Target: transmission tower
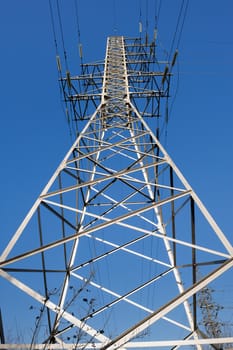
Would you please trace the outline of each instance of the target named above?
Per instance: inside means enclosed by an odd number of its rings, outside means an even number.
[[[218,278],[228,273],[233,264],[233,248],[159,141],[159,132],[152,130],[146,122],[160,118],[162,104],[169,96],[170,73],[176,56],[161,69],[155,70],[150,69],[158,64],[154,41],[114,36],[108,38],[105,61],[82,65],[82,75],[73,77],[68,71],[63,77],[59,56],[57,61],[68,114],[75,126],[83,120],[87,122],[63,160],[2,253],[0,266],[1,276],[31,298],[28,307],[39,312],[34,323],[32,336],[21,344],[1,345],[1,348],[17,348],[82,349],[97,348],[102,350],[136,348],[172,349],[185,348],[203,349],[210,344],[215,350],[233,343],[233,338],[209,332],[201,324],[202,313],[197,296]],[[203,278],[197,279],[197,268]]]

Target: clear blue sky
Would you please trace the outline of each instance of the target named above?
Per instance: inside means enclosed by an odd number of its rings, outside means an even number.
[[[71,143],[67,125],[62,109],[58,86],[54,44],[50,18],[48,0],[9,0],[0,2],[1,83],[0,88],[1,114],[0,142],[1,168],[1,197],[0,244],[1,250],[23,218],[65,154]],[[190,0],[186,19],[179,48],[179,65],[180,69],[179,86],[169,122],[166,148],[185,176],[201,198],[229,239],[233,240],[232,230],[233,160],[233,43],[232,32],[233,2],[229,0]],[[145,20],[145,0],[89,0],[79,0],[79,14],[81,38],[85,58],[91,61],[104,58],[106,37],[113,34],[116,27],[118,35],[138,36],[139,2],[142,6],[142,16]],[[162,0],[158,26],[158,37],[163,46],[169,51],[174,33],[181,2],[177,0]],[[62,1],[62,14],[64,22],[65,42],[73,74],[79,74],[78,57],[75,53],[77,45],[73,0]],[[149,26],[153,25],[154,13],[149,15]],[[148,0],[149,9],[153,7],[154,1]],[[115,15],[113,9],[114,5],[116,10]],[[177,82],[176,75],[173,82]]]

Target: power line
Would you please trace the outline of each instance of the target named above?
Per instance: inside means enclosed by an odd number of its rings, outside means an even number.
[[[55,47],[56,55],[58,55],[58,46],[57,41],[55,28],[55,24],[53,12],[51,1],[52,0],[49,0],[49,6],[50,16],[52,28],[53,35]]]
[[[76,23],[77,27],[78,39],[79,44],[81,41],[80,29],[79,20],[79,14],[77,1],[74,0],[75,11]]]
[[[155,0],[155,28],[159,27],[158,26],[159,19],[161,7],[162,2],[159,0],[158,1],[158,5],[156,0]]]
[[[82,66],[83,63],[83,51],[81,39],[80,25],[79,20],[79,13],[77,0],[74,0],[75,12],[76,23],[77,29],[78,43],[79,55],[81,63]]]
[[[183,31],[183,29],[186,17],[187,17],[187,12],[189,4],[189,0],[187,0],[186,5],[184,12],[183,19],[180,32],[179,35],[177,43],[177,49],[178,49],[180,42]]]
[[[175,32],[173,36],[172,42],[170,50],[168,57],[168,61],[171,61],[171,56],[173,52],[175,45],[175,41],[176,43],[176,50],[174,55],[172,61],[170,68],[170,73],[173,68],[177,59],[178,51],[184,27],[185,20],[187,16],[187,13],[189,4],[189,0],[186,0],[186,4],[185,5],[185,0],[182,0],[177,20]],[[168,131],[168,124],[170,117],[177,95],[179,88],[180,71],[179,64],[177,64],[177,82],[175,90],[174,96],[170,105],[170,110],[168,107],[168,101],[167,101],[165,114],[165,118],[161,131],[161,134],[165,128],[165,144],[167,143]]]
[[[148,15],[148,0],[146,0],[146,38],[148,35],[148,28],[149,24]]]
[[[189,0],[187,0],[186,3],[186,5],[184,11],[183,18],[179,34],[177,42],[176,51],[177,54],[180,43],[184,27],[185,20],[186,20],[189,3]],[[174,97],[171,104],[170,112],[170,114],[174,105],[175,100],[178,92],[179,86],[180,73],[179,62],[177,65],[177,83],[175,91]],[[180,14],[178,20],[177,25],[177,27],[180,20],[181,11],[182,9],[184,4],[184,0],[183,0],[182,4],[182,8],[181,7]],[[170,56],[172,51],[171,50],[169,55]],[[174,65],[173,64],[171,68],[173,68]]]
[[[185,0],[182,0],[176,26],[175,32],[173,36],[173,37],[169,54],[169,61],[171,58],[171,54],[172,54],[174,49],[175,43],[178,34],[178,38],[176,48],[178,48],[180,43],[181,37],[183,30],[185,19],[186,19],[189,2],[189,0],[186,0],[186,7],[185,4]],[[180,23],[182,19],[182,21],[181,28],[180,25]],[[180,26],[180,30],[179,29],[179,28]],[[179,35],[178,33],[179,30]]]
[[[60,59],[59,51],[58,46],[58,42],[56,32],[55,19],[54,10],[52,5],[51,0],[49,0],[49,8],[51,23],[53,36],[55,48],[58,77],[58,81],[61,81],[62,77],[62,65]],[[71,128],[67,102],[65,102],[65,107],[64,109],[63,95],[63,91],[60,83],[59,86],[59,90],[61,102],[61,107],[65,117],[67,124],[68,122],[69,134],[72,140],[72,132]],[[64,42],[63,30],[62,29],[63,48],[65,47]],[[57,1],[58,7],[59,5]],[[60,14],[60,10],[59,8],[59,12]],[[66,65],[67,67],[67,63],[66,61]]]
[[[140,37],[141,39],[142,31],[142,11],[141,4],[141,0],[139,2],[139,31]]]
[[[58,18],[59,25],[61,38],[63,50],[64,59],[65,63],[66,69],[68,72],[68,68],[67,53],[65,47],[64,34],[62,21],[60,9],[59,0],[56,1],[57,6],[57,10]]]

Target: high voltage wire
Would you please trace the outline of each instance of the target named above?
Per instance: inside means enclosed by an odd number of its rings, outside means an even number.
[[[184,26],[185,21],[187,14],[188,7],[189,3],[189,0],[183,0],[182,1],[177,20],[175,31],[173,37],[169,54],[169,61],[171,58],[171,56],[174,50],[175,42],[178,34],[177,44],[176,45],[176,49],[178,49],[180,42]],[[186,1],[186,5],[185,6],[185,1]],[[179,29],[180,27],[180,31]],[[178,32],[179,30],[179,34]]]
[[[176,23],[175,31],[171,42],[171,46],[168,55],[168,61],[171,61],[171,58],[174,53],[174,49],[176,48],[175,57],[176,58],[180,44],[186,18],[189,4],[189,0],[182,0],[179,11]],[[142,20],[143,6],[145,11],[145,26],[146,36],[148,35],[149,23],[149,13],[151,13],[149,7],[148,0],[144,4],[142,7],[142,1],[140,0],[139,3],[139,31],[141,36],[143,22]],[[154,5],[154,30],[156,31],[153,36],[157,35],[158,24],[161,13],[162,5],[162,1],[158,0],[158,1],[155,0]],[[160,131],[160,136],[164,131],[166,140],[167,138],[167,127],[169,118],[168,100],[165,113],[165,118],[162,127]],[[179,84],[179,66],[178,68],[178,74],[177,83],[173,100],[172,101],[171,109],[172,109],[178,92]],[[172,63],[170,69],[172,69],[174,65]]]
[[[62,42],[64,60],[66,69],[66,71],[68,71],[68,67],[67,54],[65,46],[65,41],[63,28],[62,21],[61,13],[60,9],[59,0],[57,0],[56,5],[56,13],[55,13],[51,0],[49,0],[49,8],[51,23],[53,36],[55,47],[56,57],[58,72],[58,80],[62,80],[62,64],[61,64],[59,48],[58,44],[56,28],[55,24],[56,22],[56,18],[58,18],[59,29]],[[59,88],[61,100],[61,105],[62,109],[67,121],[69,130],[69,134],[72,140],[72,134],[76,135],[76,131],[72,131],[71,126],[69,114],[69,109],[68,105],[66,101],[65,100],[63,104],[63,92],[60,84],[59,83]],[[80,38],[80,32],[78,29],[78,38]],[[77,21],[77,26],[79,25],[78,22],[78,18]],[[77,17],[77,13],[76,11],[76,15]],[[65,104],[65,109],[64,107]]]
[[[157,5],[157,1],[155,0],[155,20],[154,18],[155,24],[155,28],[159,27],[158,26],[159,19],[161,7],[161,2],[162,1],[158,0],[158,4]]]
[[[79,55],[81,63],[82,66],[83,63],[83,51],[81,39],[80,25],[79,20],[79,16],[78,1],[76,0],[74,0],[75,14],[76,19],[77,33],[78,45]]]
[[[50,16],[52,28],[54,43],[55,47],[56,55],[58,55],[58,46],[57,41],[55,28],[55,24],[53,12],[51,1],[52,0],[49,0],[49,6]]]
[[[188,8],[189,4],[189,0],[186,1],[186,6],[184,10],[183,20],[182,22],[180,31],[177,43],[177,48],[178,48],[180,44],[181,38],[183,31],[184,25],[187,15]]]
[[[76,0],[74,0],[75,11],[76,21],[77,28],[78,38],[78,42],[81,43],[81,36],[80,32],[79,17],[78,4]]]
[[[57,9],[58,19],[60,32],[62,44],[63,50],[64,59],[66,68],[67,72],[68,70],[68,64],[66,48],[65,47],[64,34],[62,21],[60,9],[59,0],[56,1]]]
[[[176,50],[172,60],[173,61],[175,57],[176,56],[177,56],[180,43],[184,27],[185,20],[187,16],[187,13],[189,4],[189,0],[186,0],[186,4],[185,5],[185,0],[182,0],[182,1],[177,19],[176,27],[175,30],[171,44],[170,50],[168,56],[168,60],[170,63],[174,48],[176,46]],[[162,135],[164,128],[165,130],[165,146],[167,142],[168,132],[168,124],[171,114],[176,98],[179,89],[180,71],[179,63],[177,61],[177,82],[174,94],[174,96],[170,105],[170,111],[168,107],[168,102],[166,106],[165,119],[163,125],[161,129],[161,133]],[[169,69],[172,69],[174,65],[173,62],[171,64],[171,68]]]

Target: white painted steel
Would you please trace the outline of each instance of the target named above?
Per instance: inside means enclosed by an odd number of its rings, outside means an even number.
[[[232,268],[233,247],[209,213],[145,121],[146,112],[142,116],[132,99],[134,95],[158,98],[165,95],[165,88],[158,83],[153,91],[148,84],[151,77],[163,78],[162,72],[147,72],[140,62],[146,61],[145,46],[141,45],[135,54],[128,51],[125,37],[108,37],[103,76],[98,72],[95,79],[103,79],[102,92],[93,89],[83,93],[70,95],[70,100],[100,96],[100,102],[83,129],[3,252],[0,261],[0,275],[9,282],[48,310],[50,317],[47,339],[32,345],[37,349],[84,349],[95,348],[105,350],[135,348],[159,348],[169,346],[177,348],[191,346],[201,350],[205,344],[233,344],[233,337],[201,337],[192,304],[199,291],[213,282]],[[27,263],[41,260],[51,263],[51,256],[59,267],[63,276],[59,288],[59,295],[49,295],[50,275],[56,268],[43,268],[44,289],[39,286],[31,286],[31,281],[15,277],[16,270],[23,272],[37,269]],[[176,221],[180,227],[174,232],[170,223],[192,199],[211,231],[212,236],[218,243],[217,247],[210,242],[192,240],[189,229],[194,218],[189,216]],[[79,289],[77,282],[83,283],[78,295],[88,286],[94,296],[99,295],[99,301],[84,314],[82,301],[89,302],[90,298],[84,297],[73,309],[69,306],[73,284]],[[209,265],[200,281],[193,282],[191,267],[187,278],[186,270],[194,264],[194,252],[199,263]],[[39,244],[21,245],[21,240],[29,229],[29,243],[34,243],[36,229],[30,227],[39,209],[42,214],[38,215],[39,234],[44,235]],[[31,348],[32,344],[1,344],[0,349]],[[81,337],[76,343],[69,340],[73,329],[87,339],[85,343]],[[182,334],[179,339],[165,339],[170,330]],[[145,80],[144,88],[132,83],[133,76]],[[45,223],[43,213],[46,209],[48,230],[43,231]],[[172,185],[168,170],[172,170],[176,181]],[[162,340],[158,336],[162,325],[166,331]],[[115,331],[114,319],[120,320],[119,330]],[[81,78],[90,79],[88,73]],[[138,72],[138,65],[144,69]],[[215,263],[220,265],[214,270]],[[54,228],[50,227],[54,219]],[[125,263],[125,256],[130,261]],[[79,77],[74,77],[71,82]]]
[[[190,288],[182,293],[176,298],[156,312],[140,322],[140,323],[134,326],[121,335],[117,338],[109,343],[103,348],[109,350],[113,349],[117,349],[125,345],[125,344],[150,325],[155,322],[160,318],[168,313],[180,304],[182,303],[195,293],[199,291],[209,283],[219,276],[225,271],[233,267],[233,258],[216,270],[208,276],[198,282]],[[198,345],[198,341],[199,340],[195,339],[196,344]],[[218,339],[215,340],[219,343]],[[185,345],[185,340],[184,343]],[[178,344],[173,344],[176,345]]]
[[[196,345],[225,344],[225,345],[233,343],[233,337],[225,337],[223,338],[211,338],[207,339],[189,340],[180,340],[162,341],[140,342],[141,341],[128,343],[124,345],[124,348],[145,348],[165,347],[170,346],[174,347],[175,346],[184,347]],[[31,344],[27,344],[21,343],[23,344],[0,344],[0,349],[31,349]],[[65,343],[59,344],[48,344],[45,349],[72,350],[73,348],[73,344]],[[92,345],[83,343],[79,343],[76,348],[79,349],[83,349],[84,347],[87,349],[93,349]],[[44,349],[44,344],[36,344],[37,349]],[[95,348],[100,349],[101,348],[101,344],[97,343]],[[232,350],[229,346],[227,349]]]
[[[22,282],[11,276],[4,271],[0,269],[0,275],[25,293],[29,295],[36,300],[42,305],[44,305],[53,311],[57,314],[62,315],[63,318],[66,319],[74,324],[78,327],[82,329],[93,337],[98,339],[98,340],[102,342],[105,342],[109,339],[102,334],[99,334],[97,330],[94,329],[89,326],[83,325],[83,323],[71,314],[67,312],[63,309],[61,311],[60,307],[49,300],[45,301],[44,297],[37,292],[33,290],[26,285],[22,283]]]

